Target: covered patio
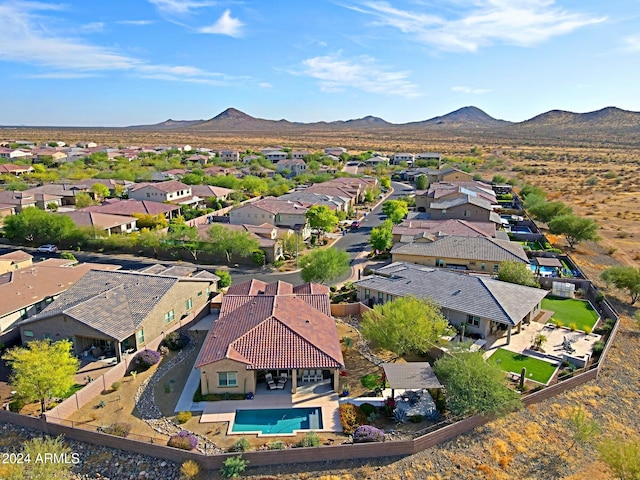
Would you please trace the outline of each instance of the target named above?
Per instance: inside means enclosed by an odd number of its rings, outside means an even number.
[[[416,415],[420,415],[425,416],[433,414],[436,410],[436,406],[428,389],[442,389],[443,387],[433,371],[431,365],[427,362],[408,362],[406,363],[385,363],[382,365],[386,379],[391,390],[391,398],[396,399],[396,408],[405,411],[407,416]]]

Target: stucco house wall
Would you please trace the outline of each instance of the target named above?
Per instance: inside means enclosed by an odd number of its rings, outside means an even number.
[[[208,393],[221,394],[228,393],[232,394],[256,392],[256,375],[254,370],[247,370],[246,365],[240,362],[224,359],[217,362],[200,367],[201,385],[202,394],[210,394]],[[235,372],[237,377],[237,384],[235,387],[219,386],[219,372]]]

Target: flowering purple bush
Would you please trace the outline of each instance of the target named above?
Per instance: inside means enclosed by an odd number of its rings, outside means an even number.
[[[154,365],[160,361],[161,356],[159,352],[153,350],[145,349],[137,354],[134,360],[135,364],[145,369],[150,367]]]
[[[184,430],[171,436],[168,441],[168,446],[169,446],[186,450],[191,450],[195,449],[198,444],[197,438],[192,434]]]
[[[362,425],[355,430],[353,434],[353,443],[383,442],[385,437],[383,431],[375,427],[368,425]]]

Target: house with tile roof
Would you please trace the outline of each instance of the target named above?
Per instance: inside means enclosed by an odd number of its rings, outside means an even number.
[[[23,343],[33,339],[51,338],[56,339],[67,338],[72,341],[75,355],[114,356],[120,361],[124,352],[133,352],[143,349],[149,344],[155,349],[161,338],[166,334],[188,324],[209,312],[209,294],[216,289],[218,277],[210,274],[202,276],[193,271],[163,271],[156,273],[125,271],[101,271],[92,269],[87,272],[74,285],[59,296],[40,313],[19,323]]]
[[[0,275],[0,341],[4,343],[17,339],[20,335],[18,326],[19,322],[39,313],[56,298],[72,286],[86,273],[91,269],[116,270],[120,266],[87,263],[74,266],[74,261],[62,259],[48,259],[33,265],[25,258],[21,260],[15,258],[18,266],[23,268],[13,269]]]
[[[209,185],[192,185],[191,187],[193,195],[197,196],[206,200],[209,199],[226,200],[230,194],[235,190],[222,187],[215,186]]]
[[[106,232],[108,237],[114,234],[131,233],[137,229],[136,224],[138,218],[126,216],[87,211],[77,211],[59,212],[60,215],[69,216],[77,227],[90,227],[96,232]]]
[[[278,199],[290,201],[299,202],[303,204],[324,205],[334,211],[349,211],[350,199],[343,197],[337,197],[318,193],[308,192],[304,189],[278,196]]]
[[[140,201],[165,202],[178,205],[187,205],[196,206],[202,203],[202,199],[193,195],[191,187],[177,180],[172,180],[156,183],[141,183],[129,188],[129,198]]]
[[[11,164],[0,164],[0,174],[11,174],[17,176],[26,173],[30,173],[35,170],[30,165],[26,166]]]
[[[417,298],[430,299],[440,306],[442,313],[451,324],[459,326],[464,323],[466,332],[485,338],[491,335],[502,335],[507,331],[507,342],[510,343],[512,328],[520,333],[522,325],[534,321],[539,314],[541,301],[549,292],[545,290],[504,282],[485,276],[472,275],[441,269],[435,269],[403,262],[395,262],[376,270],[371,274],[354,283],[357,287],[359,300],[368,305],[387,302],[399,297],[413,296]]]
[[[305,161],[299,158],[293,158],[289,159],[283,159],[277,162],[276,167],[276,172],[281,173],[285,171],[289,172],[290,176],[297,176],[306,173],[306,165]]]
[[[15,213],[19,213],[29,207],[37,207],[35,195],[27,191],[16,191],[0,190],[0,204],[9,205],[13,206]]]
[[[496,225],[491,222],[469,222],[465,220],[456,219],[438,220],[426,220],[404,219],[400,224],[394,225],[392,231],[394,243],[409,243],[419,239],[428,239],[428,241],[433,241],[439,238],[447,236],[478,237],[484,237],[491,238],[496,236]]]
[[[178,205],[149,201],[140,201],[132,199],[121,200],[117,199],[107,199],[100,205],[90,206],[79,210],[82,211],[95,212],[108,214],[125,216],[148,215],[163,215],[169,220],[179,215],[182,208]]]
[[[283,200],[273,197],[266,197],[255,202],[245,204],[229,212],[229,220],[231,224],[242,225],[240,224],[259,225],[266,223],[281,227],[286,227],[300,232],[305,239],[309,237],[311,232],[308,222],[305,215],[310,205],[296,201]]]
[[[0,203],[0,225],[2,224],[2,220],[3,218],[8,216],[15,215],[16,213],[16,206],[12,204],[6,203]]]
[[[496,195],[491,186],[483,182],[475,181],[469,182],[435,182],[429,185],[428,190],[416,192],[416,208],[420,211],[424,212],[430,209],[432,203],[448,201],[457,198],[467,196],[477,197],[487,201],[492,205],[497,205]]]
[[[286,282],[265,283],[254,279],[230,287],[223,299],[219,318],[209,332],[198,357],[196,367],[200,372],[202,393],[257,393],[266,388],[265,375],[270,372],[276,380],[282,372],[287,374],[286,388],[295,394],[299,375],[304,370],[320,370],[323,378],[330,379],[334,389],[338,386],[339,372],[344,364],[335,321],[331,314],[328,287],[316,284],[306,284],[295,286]]]
[[[500,225],[502,224],[500,216],[493,210],[493,205],[488,201],[475,195],[465,194],[451,198],[431,202],[429,207],[425,214],[430,219],[462,219],[473,222],[481,222],[490,221]]]
[[[284,254],[282,238],[295,232],[287,228],[279,228],[267,223],[259,225],[219,223],[215,223],[226,229],[238,232],[247,232],[258,241],[260,250],[264,252],[266,263],[272,263],[282,258]],[[197,226],[200,237],[204,240],[208,240],[207,231],[212,224],[203,224]],[[227,261],[225,257],[223,261]]]
[[[33,256],[21,250],[16,250],[0,255],[0,275],[9,272],[23,268],[30,267],[32,263]]]
[[[416,242],[404,244],[400,243],[394,246],[391,251],[392,260],[406,262],[434,267],[492,273],[497,273],[500,263],[507,261],[513,261],[528,264],[529,260],[521,244],[507,240],[491,238],[481,236],[477,237],[445,236],[430,242]]]

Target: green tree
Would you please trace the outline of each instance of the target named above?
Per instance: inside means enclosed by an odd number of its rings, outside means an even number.
[[[175,246],[183,249],[189,252],[195,260],[197,260],[198,254],[208,249],[208,244],[202,240],[197,227],[187,225],[182,217],[178,217],[170,224],[169,231],[166,238]]]
[[[379,182],[380,180],[380,185],[382,188],[389,189],[391,186],[391,181],[390,177],[386,176],[382,176],[384,177],[380,177]]]
[[[383,214],[387,216],[394,224],[400,223],[408,213],[408,205],[406,201],[400,200],[390,200],[384,202],[382,206],[382,210]]]
[[[607,464],[607,465],[620,480],[640,480],[640,438],[635,434],[630,436],[619,436],[606,438],[597,445],[600,460]]]
[[[548,224],[551,233],[564,235],[570,247],[573,248],[582,241],[592,240],[595,241],[600,238],[597,233],[599,227],[597,223],[590,219],[570,214],[556,217],[551,220]]]
[[[218,282],[218,287],[221,288],[225,288],[231,286],[232,282],[232,278],[230,273],[228,271],[224,270],[216,270],[215,273],[220,279]]]
[[[453,415],[488,414],[503,415],[521,408],[522,404],[518,392],[510,389],[505,385],[505,373],[497,367],[484,361],[482,352],[458,352],[451,355],[445,355],[434,363],[434,372],[444,386],[447,406]]]
[[[55,397],[64,397],[74,384],[74,376],[79,366],[79,361],[73,354],[73,344],[68,340],[63,340],[53,343],[48,340],[32,340],[24,347],[16,347],[9,350],[1,357],[8,363],[12,370],[10,377],[10,385],[16,390],[19,397],[29,401],[39,400],[41,405],[41,413],[45,412],[46,400]]]
[[[237,255],[243,257],[248,257],[254,252],[259,250],[259,241],[248,232],[244,231],[235,231],[218,224],[213,224],[207,231],[207,239],[211,242],[210,249],[213,253],[226,254],[227,262],[231,262],[231,255]]]
[[[64,442],[63,436],[52,438],[47,436],[33,438],[25,442],[22,446],[22,450],[23,458],[29,458],[31,461],[19,463],[17,462],[0,465],[0,478],[7,480],[34,480],[49,479],[62,480],[72,478],[71,468],[73,464],[74,459],[80,460],[77,453],[74,454],[69,447]],[[41,461],[46,456],[53,455],[56,459],[64,458],[70,461]]]
[[[546,192],[542,188],[528,184],[525,184],[520,190],[520,196],[523,200],[527,200],[530,195],[533,195],[541,197],[544,199],[546,198]]]
[[[102,200],[109,197],[111,194],[110,189],[105,185],[99,183],[95,183],[91,188],[92,193],[94,193],[98,201]]]
[[[505,261],[500,263],[498,271],[498,279],[505,282],[534,287],[538,287],[539,285],[533,273],[527,264],[521,262],[511,261]]]
[[[567,448],[567,450],[571,450],[575,445],[579,445],[583,446],[592,442],[601,432],[600,426],[595,420],[590,420],[581,405],[573,410],[569,417],[569,426],[572,432],[572,443]]]
[[[556,202],[538,201],[528,208],[529,213],[535,217],[538,220],[542,222],[547,223],[553,219],[560,216],[572,214],[573,212],[572,208],[561,202]],[[539,197],[534,197],[535,198],[541,198]]]
[[[423,353],[427,351],[434,345],[438,344],[440,337],[451,330],[449,323],[442,314],[439,306],[430,300],[419,299],[410,296],[398,298],[383,304],[376,304],[373,309],[364,313],[361,328],[362,335],[368,340],[377,346],[390,351],[400,356],[410,352]]]
[[[416,189],[419,190],[423,190],[427,189],[428,185],[428,180],[426,175],[422,174],[418,175],[415,179]]]
[[[305,245],[301,234],[290,233],[281,237],[282,245],[284,254],[290,256],[295,256],[298,252],[300,248],[304,249]]]
[[[392,234],[393,224],[391,220],[387,219],[382,224],[377,227],[374,227],[371,231],[370,238],[369,242],[374,250],[383,251],[390,249],[393,243],[393,236]]]
[[[137,244],[141,246],[146,248],[150,248],[153,252],[155,258],[157,258],[158,252],[161,247],[162,247],[166,240],[166,234],[158,230],[152,230],[148,228],[142,228],[139,233],[137,240]]]
[[[59,215],[41,210],[35,207],[28,207],[18,214],[4,218],[4,236],[22,243],[23,242],[30,244],[43,243],[57,243],[71,237],[77,229],[71,218],[63,215]]]
[[[332,248],[326,249],[317,249],[300,258],[300,265],[302,268],[301,275],[304,282],[314,282],[324,284],[335,281],[350,272],[350,259],[349,254],[345,251]]]
[[[137,219],[136,226],[140,229],[151,229],[149,230],[162,229],[168,227],[169,223],[167,219],[164,214],[160,213],[155,215],[151,214],[135,213],[131,215]]]
[[[246,193],[252,196],[257,196],[265,194],[269,189],[268,183],[265,179],[250,175],[246,175],[242,180],[242,187]]]
[[[633,305],[640,297],[640,268],[629,266],[618,265],[605,269],[601,274],[601,278],[608,284],[613,284],[616,288],[627,291],[631,298],[631,304]]]
[[[97,204],[97,202],[93,200],[89,194],[85,192],[80,192],[75,195],[74,200],[76,208],[80,209]]]
[[[324,235],[328,232],[334,230],[339,221],[334,212],[325,205],[314,205],[308,209],[305,215],[306,218],[309,223],[310,227],[319,230]]]

